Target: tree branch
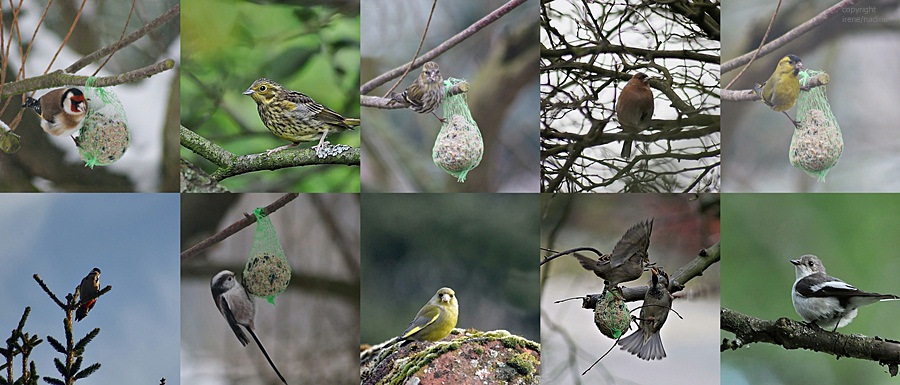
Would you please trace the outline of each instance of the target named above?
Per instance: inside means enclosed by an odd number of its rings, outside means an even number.
[[[482,29],[486,27],[525,2],[527,0],[510,0],[510,1],[471,25],[467,28],[421,56],[412,64],[413,68],[417,68],[426,62],[430,61],[446,51],[447,51]],[[401,75],[410,67],[410,63],[408,62],[402,65],[380,75],[367,82],[360,87],[360,95],[365,95],[376,88]]]
[[[54,88],[64,86],[85,86],[87,81],[92,77],[87,76],[75,75],[64,73],[61,69],[51,73],[8,83],[3,86],[0,95],[3,98],[37,90]],[[175,63],[173,59],[167,59],[161,62],[135,70],[116,75],[104,77],[97,77],[93,85],[96,87],[104,87],[133,82],[144,78],[148,78],[154,75],[170,69],[174,68]]]
[[[183,262],[191,258],[200,252],[225,239],[256,222],[256,216],[244,213],[244,218],[236,221],[224,229],[189,248],[181,253],[180,257]],[[262,215],[267,216],[273,213],[291,201],[296,199],[299,194],[295,193],[289,193],[284,195],[277,200],[263,208]]]
[[[758,101],[762,99],[751,89],[747,89],[743,90],[721,90],[721,96],[722,100],[733,101]],[[809,78],[807,85],[800,89],[806,91],[813,88],[826,85],[829,83],[830,76],[824,72],[816,76]]]
[[[64,72],[71,73],[76,72],[91,63],[105,56],[117,51],[126,46],[132,43],[163,24],[176,17],[180,14],[180,4],[177,4],[166,12],[123,39],[119,40],[115,43],[102,48],[87,55],[66,68]]]
[[[781,36],[762,47],[759,51],[757,57],[762,57],[771,52],[783,46],[823,23],[828,19],[842,13],[843,9],[853,6],[861,0],[843,0]],[[735,69],[740,66],[749,62],[754,57],[755,50],[721,64],[721,73],[724,74]]]
[[[408,108],[409,104],[404,101],[398,101],[393,99],[381,97],[365,95],[360,95],[360,105],[363,106],[384,109],[399,109]],[[452,95],[456,95],[468,92],[469,88],[468,82],[463,81],[450,87],[446,92]]]
[[[230,152],[190,130],[181,126],[181,145],[217,165],[218,169],[210,174],[217,181],[245,173],[264,170],[274,170],[291,167],[329,164],[355,166],[360,166],[361,153],[359,148],[351,148],[337,155],[319,158],[314,149],[296,149],[279,151],[269,155],[264,154],[236,155]]]
[[[778,345],[790,350],[797,349],[805,349],[830,354],[837,358],[848,357],[877,362],[888,367],[891,377],[896,376],[900,362],[900,342],[881,338],[864,336],[856,334],[850,335],[822,330],[784,317],[773,321],[759,319],[722,307],[720,311],[721,329],[736,335],[734,340],[724,339],[720,351],[735,350],[753,343],[768,343]]]

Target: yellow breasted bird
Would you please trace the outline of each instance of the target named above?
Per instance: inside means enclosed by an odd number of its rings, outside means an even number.
[[[396,340],[407,341],[438,341],[448,336],[456,325],[458,317],[458,305],[455,293],[452,289],[445,287],[439,289],[427,304],[419,310],[415,318],[406,329]]]
[[[265,126],[275,135],[293,143],[274,149],[268,150],[267,155],[280,150],[296,146],[302,142],[320,141],[314,147],[318,152],[324,148],[328,134],[352,129],[360,124],[360,119],[346,118],[299,92],[286,89],[275,81],[265,78],[259,78],[243,94],[251,97],[258,104],[258,112]]]
[[[87,100],[81,89],[74,88],[59,88],[48,92],[39,98],[35,99],[28,97],[22,107],[33,109],[41,118],[41,126],[45,132],[55,136],[69,136],[74,134],[82,127],[88,108]]]
[[[761,85],[757,85],[754,89],[765,104],[769,106],[775,111],[783,112],[787,116],[786,111],[792,107],[796,102],[800,91],[800,86],[798,76],[799,72],[804,68],[800,58],[795,55],[791,54],[782,58],[778,63],[775,70],[766,82]],[[792,119],[788,116],[795,125],[798,123]]]

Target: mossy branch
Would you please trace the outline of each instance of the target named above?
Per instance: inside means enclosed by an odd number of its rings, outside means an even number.
[[[734,334],[734,339],[723,339],[720,349],[723,352],[727,350],[736,350],[754,343],[767,343],[781,346],[786,349],[805,349],[830,354],[837,358],[846,357],[875,361],[887,367],[889,373],[892,377],[897,375],[900,364],[900,341],[889,340],[878,337],[870,337],[857,334],[849,335],[824,330],[782,317],[774,321],[756,318],[722,307],[720,311],[721,329]]]
[[[182,126],[180,134],[181,145],[218,166],[216,170],[210,174],[214,180],[219,181],[238,175],[263,170],[276,170],[290,167],[331,164],[335,165],[360,166],[361,153],[359,148],[352,148],[337,155],[319,158],[313,148],[281,150],[270,155],[263,154],[237,155],[230,152],[190,130]]]

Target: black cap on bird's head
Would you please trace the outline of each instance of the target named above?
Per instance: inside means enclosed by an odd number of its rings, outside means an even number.
[[[102,273],[100,272],[102,271],[98,268],[96,267],[92,269],[92,273],[95,272],[98,274]]]
[[[794,68],[794,75],[798,74],[800,70],[804,69],[801,59],[797,56],[793,54],[790,54],[786,56],[789,60],[789,62]]]

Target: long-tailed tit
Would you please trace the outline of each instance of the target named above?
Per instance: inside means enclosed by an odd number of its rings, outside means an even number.
[[[647,360],[663,359],[666,355],[659,332],[666,320],[672,304],[673,297],[667,289],[669,282],[668,275],[661,269],[655,267],[651,269],[652,275],[650,286],[646,294],[642,305],[638,330],[630,335],[619,340],[618,344],[625,350],[632,354],[636,354],[640,359]]]
[[[859,307],[881,301],[900,299],[896,295],[865,292],[837,278],[828,275],[821,261],[815,255],[805,255],[800,258],[789,262],[795,265],[796,279],[792,289],[792,302],[797,313],[807,322],[827,330],[831,330],[848,325],[856,315]]]
[[[79,301],[83,301],[84,298],[88,298],[96,295],[99,291],[99,277],[101,273],[100,269],[95,267],[87,276],[83,278],[80,284],[80,297]],[[75,320],[79,321],[85,318],[90,310],[93,308],[96,303],[96,298],[95,298],[82,304],[82,306],[78,307],[76,311]]]
[[[643,274],[644,265],[649,263],[648,250],[652,228],[653,219],[637,224],[628,229],[613,249],[612,253],[601,256],[597,261],[579,254],[574,254],[581,264],[583,268],[592,271],[607,282],[607,289],[617,288],[620,283],[628,282],[638,279]]]
[[[218,309],[230,326],[237,338],[244,347],[248,344],[248,339],[238,325],[242,326],[249,332],[276,373],[283,383],[288,384],[271,359],[260,341],[254,332],[255,303],[241,284],[237,281],[234,273],[224,269],[213,277],[211,283],[212,296]]]

